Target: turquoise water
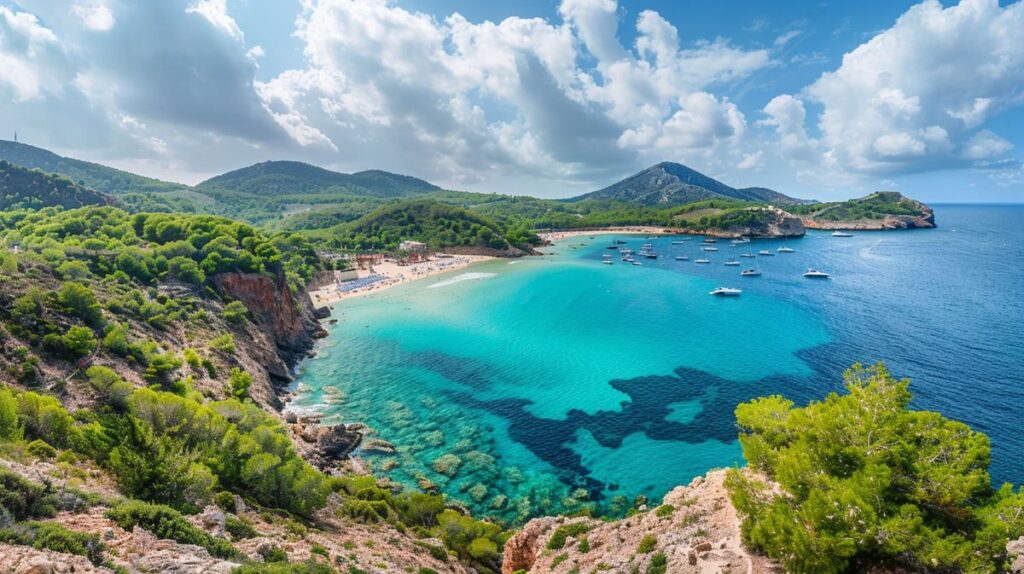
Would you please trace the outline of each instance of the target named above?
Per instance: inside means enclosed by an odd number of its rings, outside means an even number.
[[[409,486],[434,486],[479,512],[507,520],[574,509],[590,501],[612,506],[617,497],[643,495],[653,498],[711,468],[742,463],[732,413],[737,403],[763,394],[781,393],[803,402],[838,388],[842,371],[853,362],[886,359],[896,374],[914,377],[918,406],[942,411],[984,429],[993,437],[996,478],[1009,479],[1021,470],[1019,438],[1010,420],[1021,414],[1021,362],[1022,306],[1014,291],[1022,274],[1002,264],[1019,258],[1024,240],[1014,223],[1024,208],[939,208],[939,230],[859,234],[843,240],[819,232],[784,243],[797,251],[755,261],[764,276],[746,279],[722,262],[739,251],[720,241],[709,266],[694,265],[700,237],[675,246],[672,239],[619,236],[634,249],[649,241],[662,256],[639,267],[599,262],[613,236],[582,237],[560,242],[549,256],[488,263],[340,303],[333,310],[339,321],[303,370],[294,407],[327,413],[337,421],[364,423],[395,448],[395,453],[364,452],[375,471]],[[743,287],[744,296],[734,299],[710,298],[708,291],[719,285]],[[800,277],[807,265],[833,272],[832,281],[811,281]],[[783,241],[761,241],[750,248],[775,250]],[[675,253],[688,253],[691,262],[675,262]]]

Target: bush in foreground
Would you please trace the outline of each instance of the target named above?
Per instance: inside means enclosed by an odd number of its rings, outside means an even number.
[[[171,539],[181,543],[198,545],[208,550],[212,556],[226,559],[235,557],[238,553],[231,544],[224,540],[215,538],[189,522],[177,511],[167,506],[152,504],[136,501],[129,501],[116,506],[107,512],[106,516],[122,528],[129,531],[137,525],[160,538]]]
[[[1008,485],[993,491],[988,472],[990,447],[986,436],[936,413],[908,410],[910,381],[894,379],[881,364],[868,369],[855,365],[846,375],[847,395],[834,394],[800,409],[780,396],[763,397],[738,406],[736,413],[744,455],[751,467],[775,481],[783,492],[776,495],[764,480],[733,470],[727,481],[735,507],[745,516],[741,531],[746,541],[777,559],[791,572],[839,573],[855,564],[894,563],[915,570],[962,572],[1002,572],[1008,539],[1024,535],[1024,494]]]

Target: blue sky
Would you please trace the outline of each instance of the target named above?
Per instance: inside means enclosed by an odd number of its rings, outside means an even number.
[[[451,188],[560,197],[596,189],[659,161],[680,161],[735,186],[762,185],[797,196],[827,199],[857,196],[878,189],[896,189],[928,201],[1024,202],[1024,41],[1024,7],[1021,3],[974,0],[962,2],[666,2],[651,0],[534,0],[512,3],[423,0],[172,0],[142,3],[125,0],[75,0],[69,5],[41,0],[0,1],[0,133],[18,129],[22,141],[158,177],[193,183],[220,172],[267,159],[296,159],[345,171],[378,168],[419,176]]]

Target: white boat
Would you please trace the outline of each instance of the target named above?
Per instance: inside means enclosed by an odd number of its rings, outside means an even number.
[[[794,249],[787,247],[781,247],[777,249],[778,254],[779,253],[794,253],[795,251]]]
[[[806,278],[819,279],[826,279],[830,278],[830,274],[822,271],[816,270],[812,268],[808,268],[807,272],[802,275]]]
[[[768,250],[760,250],[758,253],[759,256],[774,256],[775,254]]]
[[[634,261],[630,262],[635,266],[641,266],[642,264],[643,263],[634,260]]]
[[[761,272],[752,268],[741,271],[740,275],[746,277],[752,277],[761,276]]]
[[[611,259],[611,255],[605,254],[602,259],[602,263],[607,265],[611,265],[614,263]]]
[[[685,255],[677,255],[676,257],[675,255],[675,260],[680,261],[685,261],[689,260],[689,257]]]
[[[710,237],[706,237],[706,238],[702,240],[702,243],[713,244],[711,243],[716,243],[717,239]]]
[[[702,258],[695,260],[696,265],[697,264],[710,264],[710,259],[705,258]]]
[[[717,247],[702,247],[702,250],[708,252],[715,252],[719,250]]]
[[[672,241],[672,244],[675,245],[680,245],[689,240],[687,239],[683,239],[681,240],[676,240]]]
[[[724,265],[729,266],[739,266],[740,262],[736,260],[729,260],[724,263]]]
[[[740,257],[748,258],[752,258],[756,257],[756,255],[752,253],[748,252],[746,253],[740,254]]]
[[[837,230],[832,233],[832,237],[853,237],[853,234],[847,232],[839,231],[841,230]]]
[[[714,296],[735,297],[740,296],[743,290],[735,288],[719,287],[709,292],[709,294]]]

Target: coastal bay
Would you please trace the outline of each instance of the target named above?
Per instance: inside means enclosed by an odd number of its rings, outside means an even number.
[[[369,298],[348,299],[334,307],[337,323],[300,374],[294,408],[325,413],[334,421],[362,422],[372,428],[368,443],[388,446],[360,453],[378,473],[409,486],[439,489],[481,512],[513,520],[543,512],[562,511],[589,499],[609,504],[617,495],[656,497],[707,469],[741,463],[731,416],[734,404],[758,395],[782,393],[806,402],[838,388],[839,374],[854,361],[888,360],[897,374],[913,377],[921,405],[988,427],[1000,456],[997,477],[1022,464],[1010,435],[982,411],[964,409],[949,391],[965,384],[961,372],[928,367],[914,358],[921,352],[964,352],[960,345],[989,328],[972,318],[970,331],[951,329],[938,317],[925,315],[903,291],[926,288],[929,298],[955,301],[958,294],[923,279],[945,270],[948,257],[966,257],[980,233],[1002,244],[999,234],[981,230],[989,214],[948,207],[949,226],[937,230],[863,233],[846,239],[815,231],[803,239],[755,241],[750,250],[791,246],[797,251],[757,261],[765,276],[741,284],[736,269],[721,265],[731,248],[723,244],[711,267],[673,260],[675,251],[697,254],[697,237],[676,245],[672,236],[575,234],[558,240],[547,256],[483,262],[470,268],[400,285]],[[599,264],[613,238],[634,246],[650,241],[663,256],[641,267]],[[1011,364],[1006,345],[987,350],[994,362],[1010,369],[994,381],[1012,393],[1008,378],[1021,368]],[[737,301],[708,298],[707,291],[718,284],[741,285],[746,291]],[[830,282],[812,283],[799,276],[807,266],[819,266],[834,273]]]

